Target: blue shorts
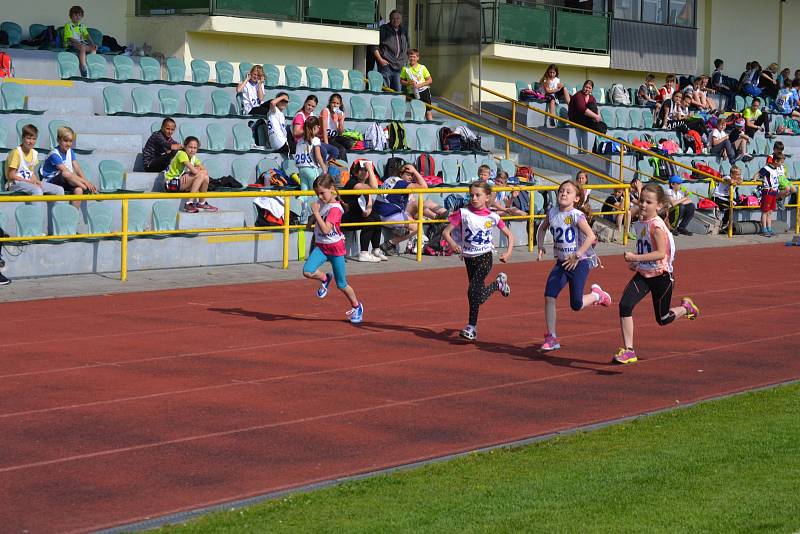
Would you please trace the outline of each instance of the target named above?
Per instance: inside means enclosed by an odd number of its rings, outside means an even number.
[[[581,310],[583,306],[583,298],[584,290],[588,277],[591,268],[588,260],[582,259],[578,263],[574,270],[570,271],[566,270],[561,264],[561,260],[557,260],[547,279],[545,291],[545,297],[557,298],[559,294],[565,285],[569,284],[570,292],[570,305],[572,310],[577,311]]]
[[[319,247],[315,247],[304,264],[303,268],[303,272],[308,273],[313,273],[317,271],[326,260],[331,263],[336,284],[339,289],[345,289],[348,285],[346,278],[345,260],[345,256],[336,256],[326,255]]]

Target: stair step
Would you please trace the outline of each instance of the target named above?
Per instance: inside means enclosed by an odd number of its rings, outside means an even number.
[[[128,190],[149,192],[154,191],[164,191],[163,178],[159,178],[162,173],[146,172],[127,172],[124,188]]]
[[[141,135],[131,134],[108,134],[86,133],[82,132],[79,137],[80,147],[94,147],[105,152],[130,152],[137,153],[141,152],[144,142]]]
[[[184,229],[222,228],[233,227],[239,227],[244,224],[245,216],[243,211],[234,210],[226,211],[228,210],[214,213],[202,211],[198,213],[190,213],[180,212],[178,219],[178,229]]]
[[[65,114],[70,116],[85,115],[93,115],[94,104],[92,97],[72,97],[28,96],[28,108],[34,110],[45,110],[49,114]],[[69,124],[75,129],[75,124]]]

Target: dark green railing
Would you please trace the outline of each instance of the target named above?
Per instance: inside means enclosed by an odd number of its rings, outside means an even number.
[[[521,0],[513,3],[502,3],[498,0],[482,3],[483,43],[504,43],[555,49],[570,50],[607,54],[610,47],[611,14],[540,5]]]
[[[195,14],[237,16],[251,18],[260,18],[276,20],[286,20],[359,27],[367,27],[375,24],[378,19],[378,8],[376,0],[166,0],[137,0],[137,15],[145,16]]]

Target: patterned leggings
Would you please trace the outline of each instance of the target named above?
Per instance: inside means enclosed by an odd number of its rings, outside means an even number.
[[[675,314],[671,310],[671,299],[674,285],[674,281],[671,274],[666,272],[654,277],[647,278],[637,272],[627,285],[620,301],[619,308],[621,317],[631,317],[635,307],[648,293],[652,293],[653,306],[656,320],[659,325],[664,326],[669,324],[675,320]]]
[[[467,294],[469,303],[469,324],[477,327],[478,314],[479,308],[499,287],[496,281],[484,287],[484,283],[492,268],[493,260],[491,251],[476,257],[464,257],[464,261],[467,271],[469,283]]]

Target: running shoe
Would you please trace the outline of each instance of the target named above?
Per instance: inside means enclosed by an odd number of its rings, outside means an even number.
[[[681,301],[681,305],[686,309],[686,318],[690,320],[694,320],[699,317],[700,311],[691,298],[687,297],[683,297]]]
[[[11,280],[6,277],[1,273],[0,274],[0,285],[6,285],[11,283]]]
[[[497,275],[496,280],[498,285],[499,291],[503,297],[508,297],[511,291],[508,283],[508,279],[506,273],[502,272]]]
[[[196,208],[200,210],[203,210],[211,212],[218,212],[219,210],[218,208],[211,205],[207,202],[204,202],[196,204]]]
[[[396,245],[388,241],[382,243],[379,248],[383,252],[385,256],[399,255],[400,253]]]
[[[363,304],[359,302],[358,306],[352,308],[345,314],[348,316],[351,323],[356,324],[361,323],[363,318],[363,313],[364,309]]]
[[[374,248],[372,251],[372,255],[378,258],[382,261],[388,261],[388,258],[382,249],[378,248]]]
[[[540,347],[542,351],[550,351],[560,349],[560,344],[557,337],[554,336],[549,333],[547,333],[544,338],[544,342]]]
[[[634,363],[638,361],[637,357],[633,349],[620,348],[618,352],[614,355],[612,359],[612,363],[625,364]]]
[[[459,335],[463,338],[471,341],[477,339],[477,330],[475,326],[471,325],[467,325],[465,328],[460,331]]]
[[[333,279],[332,273],[327,273],[325,281],[321,283],[321,284],[317,292],[317,296],[322,299],[325,298],[328,293],[328,289],[330,284]]]
[[[600,306],[609,307],[612,303],[612,299],[609,293],[605,292],[598,284],[593,284],[590,291],[598,296],[598,298],[594,304]]]
[[[184,207],[184,212],[189,213],[198,213],[199,211],[200,210],[196,207],[194,203],[188,202],[187,202]]]

